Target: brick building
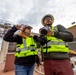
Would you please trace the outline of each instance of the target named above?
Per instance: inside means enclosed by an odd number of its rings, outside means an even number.
[[[74,41],[72,42],[68,42],[69,48],[72,50],[76,50],[76,24],[74,24],[74,25],[68,28],[68,30],[72,33],[74,37]]]
[[[73,34],[75,42],[76,40],[76,24],[72,26],[67,29]]]

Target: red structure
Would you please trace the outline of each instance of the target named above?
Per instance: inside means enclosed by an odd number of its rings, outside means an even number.
[[[8,53],[6,57],[6,62],[5,60],[6,64],[5,62],[4,72],[10,71],[14,70],[14,54],[12,53]]]

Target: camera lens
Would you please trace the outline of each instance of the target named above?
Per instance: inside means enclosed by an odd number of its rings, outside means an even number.
[[[47,33],[51,28],[49,26],[45,26],[42,28],[41,29],[40,33],[44,35],[48,34]]]
[[[42,29],[41,32],[41,34],[46,35],[48,31],[46,29]]]

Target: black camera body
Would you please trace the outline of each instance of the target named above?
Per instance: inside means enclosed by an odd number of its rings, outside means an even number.
[[[50,29],[51,31],[51,27],[49,26],[45,26],[41,28],[40,32],[42,35],[46,35],[47,34]]]
[[[46,37],[44,36],[49,32],[47,31],[51,30],[51,27],[49,26],[45,26],[41,28],[40,31],[40,36],[34,35],[34,37],[33,37],[35,42],[38,42],[42,45],[46,44],[48,42]]]
[[[45,36],[43,35],[39,35],[41,36],[34,35],[33,39],[34,39],[35,42],[41,44],[39,45],[43,45],[48,42],[47,41],[47,40]]]

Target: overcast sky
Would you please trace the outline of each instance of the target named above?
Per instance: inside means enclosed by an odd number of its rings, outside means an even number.
[[[0,19],[5,20],[7,20],[15,24],[26,24],[30,25],[34,27],[33,30],[34,31],[38,32],[38,30],[41,26],[42,28],[41,20],[44,15],[48,14],[52,14],[54,16],[55,20],[53,25],[61,24],[65,26],[66,28],[71,26],[71,23],[75,21],[76,21],[76,0],[0,0]]]

